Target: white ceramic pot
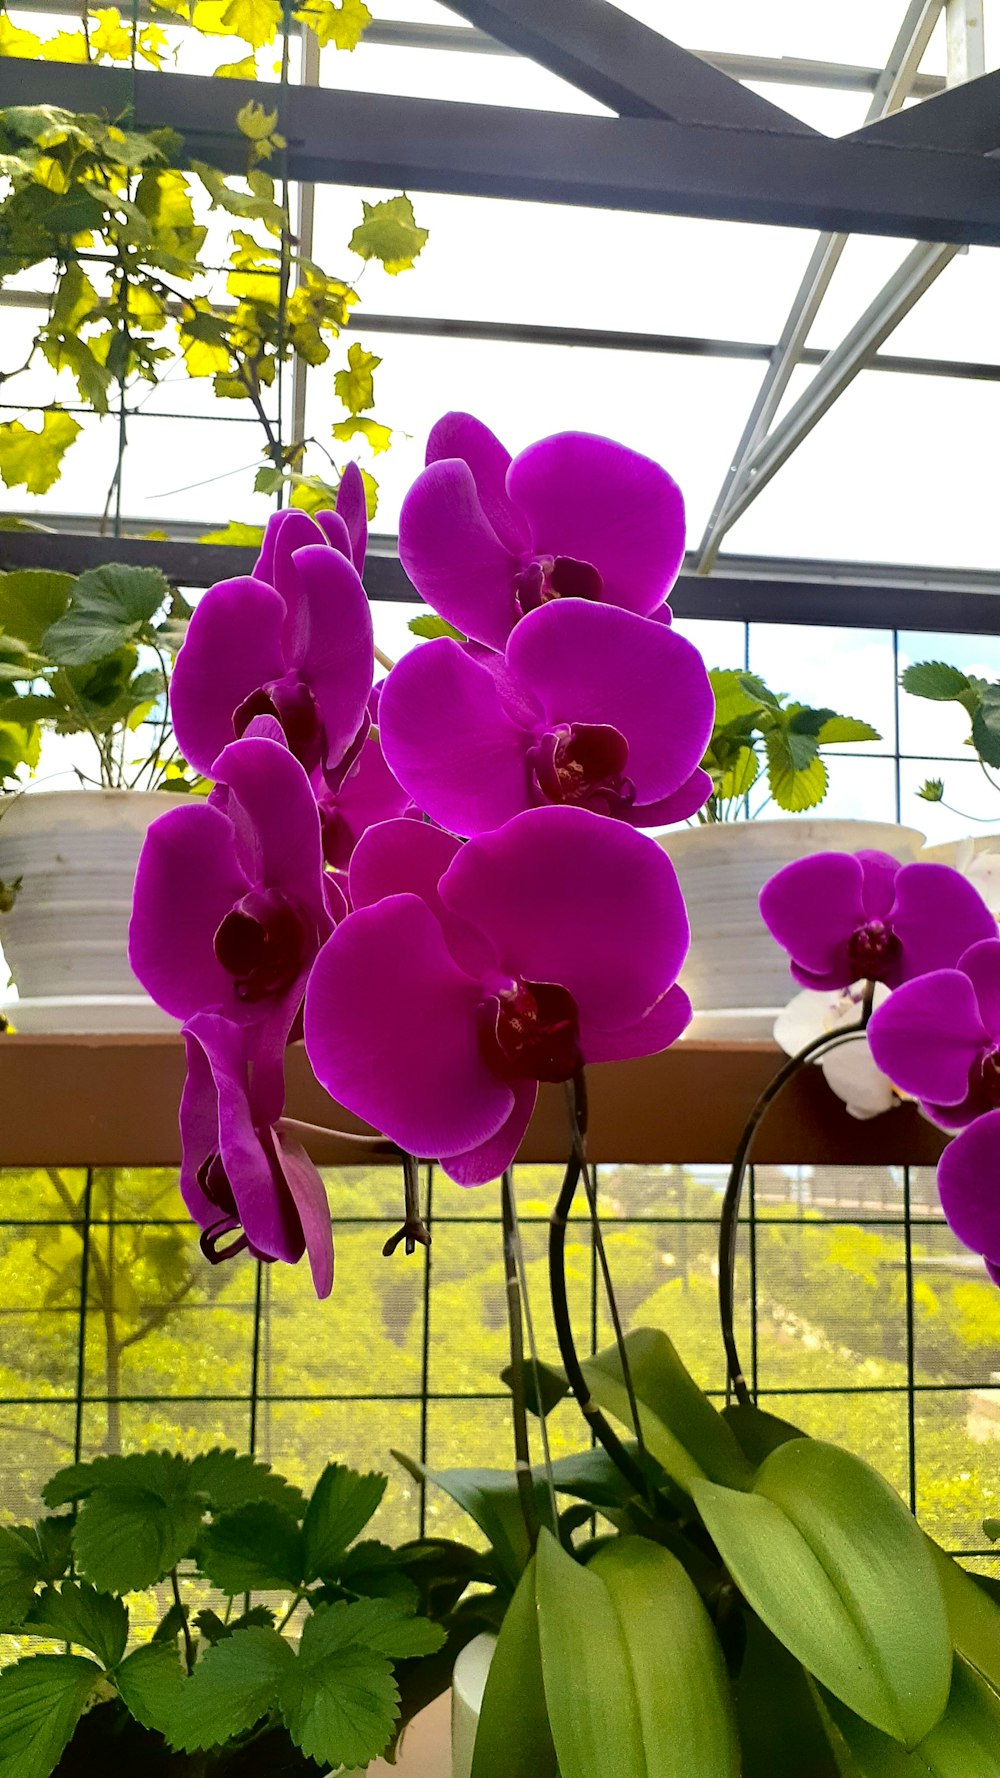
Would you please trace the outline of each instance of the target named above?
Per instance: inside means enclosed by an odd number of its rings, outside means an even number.
[[[150,821],[177,803],[170,793],[104,790],[30,792],[0,805],[0,881],[22,880],[12,911],[0,917],[0,941],[19,996],[6,1009],[19,1032],[138,1031],[176,1029],[176,1023],[152,1004],[135,979],[127,961],[127,935],[134,877],[140,849]]]
[[[775,1016],[797,990],[789,975],[788,957],[776,944],[759,918],[758,895],[765,882],[786,863],[815,852],[878,849],[904,861],[913,859],[924,837],[918,831],[891,824],[847,820],[794,819],[705,824],[663,833],[657,837],[677,869],[692,928],[691,948],[680,981],[692,1000],[695,1015],[688,1034],[698,1038],[757,1039],[771,1037]]]
[[[457,1658],[453,1672],[452,1691],[452,1778],[471,1778],[474,1747],[486,1684],[497,1638],[489,1633],[482,1633],[465,1646]]]

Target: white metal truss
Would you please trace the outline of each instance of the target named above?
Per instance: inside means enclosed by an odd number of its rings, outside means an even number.
[[[909,255],[840,344],[828,354],[802,396],[776,427],[773,422],[849,236],[825,233],[819,237],[740,440],[732,464],[712,512],[698,552],[698,572],[710,573],[725,535],[959,251],[955,246],[922,242]],[[919,66],[942,10],[946,18],[949,85],[958,85],[985,72],[982,8],[978,0],[911,0],[882,77],[876,86],[866,120],[869,124],[898,110],[912,90]]]

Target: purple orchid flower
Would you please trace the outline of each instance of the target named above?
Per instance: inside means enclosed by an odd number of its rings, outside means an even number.
[[[937,1186],[946,1220],[959,1241],[983,1257],[987,1273],[995,1284],[1000,1285],[1000,1110],[991,1110],[968,1126],[948,1145],[938,1164]]]
[[[282,1126],[283,1086],[277,1091],[252,1066],[251,1032],[214,1013],[199,1013],[184,1026],[188,1072],[179,1110],[182,1145],[181,1192],[188,1210],[202,1230],[201,1249],[214,1264],[247,1250],[258,1259],[296,1263],[307,1252],[317,1297],[329,1296],[333,1280],[333,1247],[331,1223],[324,1182],[299,1142]]]
[[[760,914],[775,940],[791,954],[791,976],[803,986],[819,990],[841,989],[860,979],[882,982],[892,988],[934,969],[952,968],[969,945],[996,935],[996,922],[971,882],[949,867],[931,863],[904,864],[877,850],[854,853],[821,853],[789,863],[764,885],[759,898]]]
[[[381,697],[384,681],[372,688],[368,703],[368,727],[358,755],[337,789],[324,784],[318,795],[325,859],[337,871],[345,870],[358,839],[368,827],[404,814],[411,800],[390,769],[384,757],[379,730]]]
[[[289,547],[287,540],[293,537],[297,539],[291,547],[297,548],[324,542],[346,556],[353,564],[359,575],[363,573],[367,544],[367,505],[363,478],[357,465],[352,462],[345,467],[338,490],[334,511],[324,510],[311,515],[298,508],[286,508],[270,515],[252,577],[276,585],[274,577],[279,534],[286,533],[285,553]]]
[[[431,430],[425,467],[404,499],[399,522],[399,558],[413,585],[434,609],[474,640],[501,651],[518,619],[542,604],[561,598],[596,600],[647,616],[662,607],[680,568],[684,549],[684,507],[679,488],[661,466],[620,444],[587,434],[568,432],[538,441],[512,459],[498,439],[472,415],[450,412]]]
[[[183,1021],[202,1011],[217,1011],[235,1024],[257,1026],[254,1066],[269,1077],[280,1071],[285,1044],[303,999],[307,976],[320,947],[345,909],[339,890],[324,876],[319,814],[306,771],[282,743],[257,729],[280,733],[272,719],[257,718],[246,738],[225,748],[212,767],[218,784],[209,801],[191,801],[159,817],[148,830],[137,868],[128,952],[134,973],[159,1006]]]
[[[569,601],[555,601],[528,614],[510,634],[503,657],[439,638],[414,649],[393,668],[382,691],[380,729],[388,764],[417,804],[435,820],[462,836],[491,831],[525,808],[551,803],[576,805],[644,827],[693,815],[711,792],[711,779],[698,767],[712,730],[714,700],[708,676],[698,651],[670,629],[613,606]]]
[[[1000,1107],[1000,939],[994,937],[971,946],[952,968],[935,970],[904,983],[873,1015],[868,1028],[869,1045],[877,1064],[901,1090],[919,1100],[929,1116],[949,1128],[961,1127]]]
[[[690,938],[687,918],[673,866],[650,838],[579,808],[526,810],[496,832],[461,843],[439,829],[403,818],[368,829],[356,848],[348,874],[353,912],[336,931],[316,960],[307,991],[304,1026],[307,1051],[317,1078],[334,1098],[414,1154],[436,1157],[453,1180],[470,1186],[496,1178],[510,1162],[528,1126],[540,1081],[566,1081],[584,1064],[650,1054],[672,1044],[690,1020],[690,1003],[676,981]]]
[[[183,755],[196,770],[210,776],[216,756],[258,716],[268,714],[279,722],[292,751],[310,773],[322,771],[336,777],[354,758],[371,686],[374,661],[371,613],[360,577],[351,560],[347,524],[339,514],[321,515],[330,534],[342,528],[343,538],[333,547],[307,513],[289,509],[271,519],[254,575],[216,583],[197,604],[174,669],[170,698],[176,740]]]

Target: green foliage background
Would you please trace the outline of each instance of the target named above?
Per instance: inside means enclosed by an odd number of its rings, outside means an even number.
[[[45,1476],[75,1455],[168,1446],[191,1452],[221,1443],[249,1447],[303,1485],[331,1458],[378,1468],[394,1446],[440,1466],[510,1463],[509,1414],[498,1374],[507,1358],[497,1190],[462,1191],[438,1174],[433,1179],[429,1314],[425,1321],[425,1259],[381,1256],[382,1242],[399,1220],[400,1182],[388,1168],[327,1171],[338,1251],[333,1299],[316,1304],[304,1268],[258,1267],[246,1257],[214,1269],[203,1260],[168,1170],[85,1170],[52,1168],[4,1173],[0,1238],[0,1512],[12,1521],[32,1514]],[[982,1548],[981,1520],[1000,1506],[1000,1392],[988,1390],[1000,1343],[1000,1298],[940,1223],[930,1174],[911,1179],[913,1220],[908,1244],[901,1175],[830,1168],[801,1178],[780,1169],[757,1169],[754,1227],[746,1226],[741,1264],[745,1360],[755,1351],[763,1404],[809,1431],[863,1454],[907,1497],[910,1483],[910,1384],[918,1512],[926,1528],[949,1548]],[[719,1195],[714,1181],[677,1167],[600,1169],[606,1243],[626,1322],[664,1327],[703,1387],[721,1391],[724,1381],[713,1272]],[[525,1166],[516,1172],[532,1304],[544,1358],[556,1359],[545,1279],[546,1218],[557,1187],[557,1169]],[[605,1345],[612,1334],[598,1294],[588,1226],[581,1216],[568,1252],[573,1309],[580,1346]],[[417,1533],[420,1489],[400,1470],[374,1523],[373,1534],[395,1539]],[[556,1455],[585,1444],[576,1409],[564,1402],[549,1421]],[[427,1531],[464,1535],[457,1510],[435,1491],[426,1502]],[[756,1290],[756,1344],[751,1334],[753,1284]]]

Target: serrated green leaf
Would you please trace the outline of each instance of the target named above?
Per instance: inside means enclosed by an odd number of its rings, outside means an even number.
[[[198,541],[202,543],[242,547],[258,549],[263,539],[264,528],[260,526],[250,525],[237,521],[230,521],[224,528],[200,535]]]
[[[538,1541],[536,1572],[537,1616],[546,1707],[562,1778],[591,1778],[598,1772],[614,1773],[616,1778],[648,1778],[635,1684],[617,1614],[604,1581],[569,1556],[545,1529]]]
[[[345,1555],[337,1570],[336,1585],[348,1592],[366,1597],[390,1599],[409,1615],[415,1613],[420,1603],[420,1592],[416,1585],[402,1569],[396,1550],[377,1540],[369,1540],[354,1545]]]
[[[305,1512],[305,1500],[300,1490],[258,1458],[229,1449],[217,1448],[191,1458],[189,1483],[191,1491],[205,1495],[214,1512],[228,1511],[252,1502],[265,1501],[300,1519]]]
[[[47,1506],[57,1507],[85,1498],[99,1488],[140,1488],[149,1490],[163,1500],[177,1499],[188,1492],[189,1461],[179,1454],[162,1451],[145,1451],[122,1456],[101,1457],[89,1462],[71,1465],[57,1471],[43,1487],[42,1496]]]
[[[738,1493],[707,1482],[694,1482],[692,1490],[702,1518],[737,1586],[767,1626],[811,1673],[858,1715],[910,1747],[921,1741],[943,1714],[951,1678],[951,1640],[941,1588],[923,1535],[894,1491],[862,1460],[821,1441],[797,1438],[777,1447],[758,1469],[751,1493]]]
[[[74,1551],[80,1572],[102,1591],[123,1593],[143,1589],[159,1581],[191,1550],[201,1525],[202,1511],[199,1501],[183,1497],[167,1501],[145,1488],[100,1488],[86,1498],[80,1510],[74,1532]]]
[[[208,1643],[213,1645],[242,1629],[253,1627],[273,1628],[275,1624],[275,1615],[267,1606],[255,1605],[238,1617],[226,1622],[210,1609],[202,1609],[194,1618],[195,1627]]]
[[[0,424],[0,477],[8,489],[24,486],[29,493],[46,494],[59,478],[64,456],[82,429],[81,424],[69,414],[51,408],[43,413],[40,429],[29,429],[18,419]]]
[[[335,423],[332,429],[332,437],[339,442],[348,442],[358,435],[363,436],[375,454],[379,454],[388,449],[391,441],[392,429],[368,416],[356,414],[347,420]]]
[[[378,259],[391,276],[410,269],[429,237],[429,232],[416,224],[411,200],[404,193],[374,204],[362,203],[364,221],[354,230],[349,242],[350,249],[364,259]]]
[[[353,416],[374,403],[373,373],[381,362],[380,357],[368,351],[357,341],[348,348],[348,367],[336,372],[334,378],[335,391],[338,398]]]
[[[291,1646],[273,1629],[251,1627],[210,1647],[198,1662],[191,1677],[183,1681],[172,1702],[168,1723],[164,1732],[170,1745],[178,1751],[197,1752],[217,1746],[249,1730],[276,1706],[284,1680],[298,1665]]]
[[[753,1474],[732,1431],[688,1372],[667,1334],[657,1329],[635,1329],[626,1336],[625,1343],[645,1443],[648,1450],[678,1485],[689,1490],[693,1481],[707,1477],[736,1488],[748,1486]],[[631,1429],[631,1411],[618,1346],[611,1346],[581,1366],[596,1404]]]
[[[40,648],[43,634],[66,612],[74,583],[73,575],[44,570],[17,570],[0,574],[0,628],[37,652]]]
[[[351,1602],[336,1602],[319,1606],[304,1624],[301,1643],[301,1655],[310,1659],[318,1659],[342,1647],[359,1645],[395,1660],[435,1653],[445,1642],[446,1634],[442,1627],[424,1618],[414,1617],[395,1601],[383,1598],[366,1598]]]
[[[879,732],[871,725],[863,720],[833,714],[819,728],[817,739],[821,747],[840,744],[868,741],[877,741],[882,738]]]
[[[311,1654],[305,1637],[313,1618],[304,1627],[301,1651],[296,1661],[281,1674],[279,1703],[283,1720],[295,1745],[325,1768],[365,1767],[384,1750],[391,1737],[400,1697],[387,1659],[369,1648],[352,1643]]]
[[[698,1592],[679,1561],[666,1549],[639,1537],[621,1537],[606,1544],[591,1561],[588,1571],[604,1582],[616,1614],[637,1703],[646,1778],[740,1778],[740,1751],[733,1702],[720,1643]]]
[[[917,696],[936,701],[954,701],[970,690],[971,682],[968,676],[955,667],[943,662],[923,662],[907,666],[900,677],[903,689]]]
[[[450,638],[463,643],[468,639],[457,629],[446,620],[433,613],[426,613],[412,617],[408,622],[408,630],[416,636],[426,639]]]
[[[0,1672],[0,1770],[6,1778],[49,1778],[70,1739],[89,1696],[103,1675],[97,1664],[78,1656],[60,1654],[31,1656]]]
[[[154,1641],[130,1652],[115,1673],[115,1683],[122,1699],[130,1713],[143,1727],[165,1733],[185,1682],[177,1641]]]
[[[383,1497],[388,1479],[382,1474],[361,1474],[339,1464],[331,1464],[324,1470],[317,1483],[307,1507],[304,1521],[305,1579],[309,1581],[334,1575],[346,1550],[373,1516]]]
[[[729,800],[746,795],[756,781],[760,768],[757,754],[751,746],[743,745],[737,748],[734,757],[718,775],[713,772],[714,795],[721,800]]]
[[[304,1539],[295,1517],[269,1501],[256,1501],[221,1515],[205,1531],[199,1543],[199,1564],[206,1576],[225,1594],[232,1595],[249,1591],[295,1589],[303,1579]]]
[[[135,638],[169,596],[169,586],[160,570],[111,563],[82,574],[74,584],[68,611],[44,634],[42,645],[51,658],[64,667],[81,666],[99,662]]]
[[[533,1558],[521,1577],[503,1621],[487,1678],[472,1766],[472,1778],[524,1778],[529,1772],[533,1778],[556,1778],[556,1758],[545,1700],[536,1600],[536,1564]]]
[[[321,47],[333,44],[337,49],[351,51],[357,46],[373,16],[363,0],[307,0],[303,8],[294,15],[297,20],[307,25],[315,34]]]
[[[9,1527],[0,1527],[0,1625],[5,1629],[17,1628],[33,1602],[36,1587],[41,1577],[41,1562],[36,1550],[31,1548],[25,1537]]]
[[[61,1579],[68,1571],[71,1562],[73,1518],[68,1516],[48,1517],[37,1520],[32,1532],[39,1552],[41,1578],[49,1582]]]
[[[944,780],[939,779],[928,779],[917,789],[917,795],[923,800],[933,803],[942,801],[944,794]]]
[[[982,690],[980,702],[973,712],[971,720],[973,745],[985,764],[996,767],[1000,765],[1000,687],[985,685]]]
[[[818,805],[826,794],[828,783],[827,768],[816,752],[817,743],[813,737],[791,735],[783,730],[769,731],[765,737],[768,782],[771,795],[779,807],[787,812],[800,812]]]
[[[751,676],[736,670],[722,669],[709,669],[709,678],[715,699],[716,710],[714,727],[718,730],[726,728],[734,721],[752,718],[767,704],[773,700],[763,687]]]
[[[110,1671],[122,1660],[128,1640],[129,1613],[121,1599],[96,1589],[86,1582],[64,1581],[60,1587],[46,1586],[24,1621],[24,1630],[30,1633],[47,1636],[86,1648]]]

